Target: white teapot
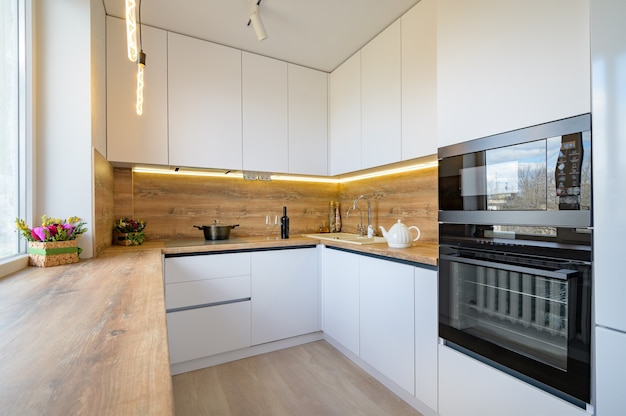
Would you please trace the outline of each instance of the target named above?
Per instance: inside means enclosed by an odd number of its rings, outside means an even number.
[[[391,227],[389,231],[386,231],[384,227],[380,226],[383,235],[387,240],[389,247],[394,248],[405,248],[410,247],[412,242],[419,240],[421,234],[419,228],[415,226],[408,227],[404,224],[398,218],[398,222]],[[413,240],[410,229],[415,229],[417,233],[417,238],[416,236]]]

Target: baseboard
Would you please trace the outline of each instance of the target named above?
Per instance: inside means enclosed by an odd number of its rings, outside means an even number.
[[[237,360],[254,356],[307,343],[324,339],[323,333],[320,331],[303,335],[249,347],[237,350],[200,358],[184,362],[171,365],[171,374],[176,375]]]
[[[324,334],[324,339],[331,345],[345,356],[356,364],[408,404],[423,415],[426,416],[438,416],[437,412],[418,399],[410,393],[374,368],[357,355],[326,334]]]

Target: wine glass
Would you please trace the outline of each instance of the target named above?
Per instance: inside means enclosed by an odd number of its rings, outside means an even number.
[[[268,212],[265,216],[265,223],[267,236],[266,239],[270,240],[270,237],[273,233],[275,225],[275,214],[269,213]]]
[[[281,226],[280,215],[276,214],[272,214],[273,216],[273,224],[275,231],[275,239],[279,239],[280,237],[280,228]]]

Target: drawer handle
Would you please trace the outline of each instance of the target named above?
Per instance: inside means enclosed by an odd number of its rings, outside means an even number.
[[[175,308],[167,309],[166,312],[169,313],[177,312],[196,309],[208,307],[212,307],[217,306],[228,304],[250,301],[251,297],[242,298],[224,301],[194,305]]]

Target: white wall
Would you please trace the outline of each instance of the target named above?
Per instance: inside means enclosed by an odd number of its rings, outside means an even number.
[[[91,0],[91,75],[92,95],[91,99],[92,129],[92,143],[95,148],[102,155],[106,158],[106,67],[106,23],[104,6],[102,0]]]
[[[33,0],[34,96],[34,122],[33,141],[36,149],[35,166],[36,187],[34,191],[34,205],[35,219],[44,214],[54,217],[66,218],[77,215],[87,222],[88,232],[79,239],[79,245],[83,250],[81,258],[93,257],[93,233],[95,222],[93,207],[92,141],[99,148],[106,139],[103,123],[105,118],[103,101],[104,89],[102,81],[92,84],[92,76],[102,79],[104,74],[102,59],[104,47],[104,11],[101,2],[94,0]],[[97,46],[92,53],[92,42]]]

